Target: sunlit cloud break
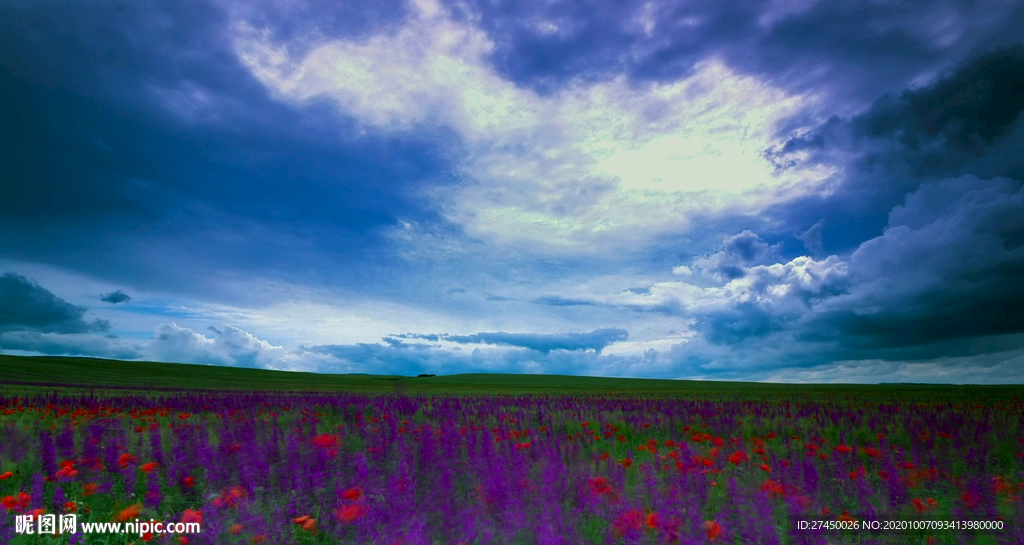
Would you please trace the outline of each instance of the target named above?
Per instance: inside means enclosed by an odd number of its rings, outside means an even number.
[[[597,83],[577,82],[547,97],[501,77],[487,61],[495,46],[482,30],[450,18],[443,6],[431,1],[419,1],[399,28],[356,41],[327,40],[299,59],[292,58],[286,44],[277,43],[269,30],[255,28],[243,21],[236,24],[236,50],[247,67],[281,99],[301,103],[326,97],[371,130],[408,131],[438,126],[456,131],[465,153],[457,159],[462,182],[451,194],[426,191],[424,196],[436,201],[447,217],[472,236],[498,243],[558,252],[591,252],[649,241],[662,234],[686,232],[698,219],[727,213],[752,214],[795,196],[820,191],[832,169],[821,165],[778,173],[762,153],[774,144],[779,123],[815,105],[814,95],[791,95],[752,76],[740,75],[714,56],[695,65],[692,75],[667,83],[628,82],[627,77],[612,75]]]

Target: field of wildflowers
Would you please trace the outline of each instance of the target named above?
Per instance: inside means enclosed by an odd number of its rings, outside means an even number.
[[[148,392],[108,392],[104,394],[48,393],[0,396],[0,544],[85,543],[85,536],[32,536],[15,534],[13,518],[18,513],[76,513],[81,521],[149,520],[202,522],[201,535],[88,536],[88,543],[163,543],[175,545],[352,543],[390,545],[561,544],[1024,543],[1024,488],[1024,431],[1021,401],[871,399],[837,396],[748,400],[712,396],[708,399],[605,395],[425,395],[332,393]],[[978,534],[910,531],[898,533],[793,532],[794,520],[1004,520],[1005,531]]]

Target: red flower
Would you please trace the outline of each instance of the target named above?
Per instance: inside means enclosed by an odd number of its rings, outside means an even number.
[[[760,469],[766,472],[771,473],[771,469],[769,465],[767,464],[762,464],[758,467],[760,467]]]
[[[322,434],[313,438],[312,442],[315,446],[326,449],[335,448],[341,443],[338,437],[330,434]]]
[[[182,483],[187,487],[193,487],[195,483],[195,479],[194,476],[187,476],[182,479]]]
[[[875,458],[881,458],[881,453],[879,449],[872,447],[862,447],[862,452],[870,457]]]
[[[26,509],[31,501],[31,496],[24,492],[20,492],[15,496],[6,496],[0,499],[0,504],[8,511],[22,512]]]
[[[129,507],[123,510],[115,517],[117,522],[125,522],[137,518],[141,512],[141,507],[137,504]]]
[[[93,494],[98,490],[99,486],[97,483],[89,483],[83,486],[83,496],[89,496]]]
[[[195,523],[202,524],[203,520],[202,511],[198,510],[194,511],[190,509],[187,509],[183,512],[181,522],[186,523]]]
[[[72,478],[78,475],[78,470],[75,470],[72,461],[71,465],[62,464],[62,468],[56,472],[55,477],[62,478]]]
[[[351,523],[363,517],[368,511],[368,507],[363,504],[354,504],[345,506],[337,508],[334,512],[334,518],[340,522],[347,523]]]
[[[65,512],[67,512],[72,513],[77,511],[77,504],[76,504],[72,501],[68,501],[67,503],[66,501],[63,507]]]
[[[657,529],[660,523],[660,516],[656,513],[653,512],[648,514],[645,520],[646,526],[651,529]]]
[[[13,473],[11,471],[7,471],[2,474],[0,474],[0,480],[5,480],[13,477]]]
[[[919,512],[925,512],[928,508],[923,501],[918,498],[912,499],[912,503],[915,509]]]
[[[704,526],[707,537],[707,539],[712,541],[716,539],[721,535],[722,531],[721,526],[715,521],[705,521]]]
[[[632,509],[623,513],[614,521],[613,526],[615,533],[620,536],[625,533],[631,530],[637,530],[641,529],[644,523],[644,517],[643,512],[639,509]]]
[[[363,497],[363,493],[360,487],[356,486],[346,490],[342,493],[342,497],[347,500],[358,501]]]
[[[217,497],[213,501],[214,505],[219,507],[225,505],[232,508],[236,507],[241,500],[246,499],[248,495],[246,490],[240,486],[235,486],[224,491]]]
[[[765,482],[762,488],[771,497],[776,498],[780,497],[785,496],[785,491],[784,486],[780,483],[773,480],[769,480]]]
[[[732,464],[738,465],[744,461],[748,459],[748,457],[745,452],[740,451],[736,451],[729,456],[728,459]]]
[[[834,450],[837,452],[842,453],[849,453],[853,451],[853,448],[848,446],[844,444],[841,444],[836,446]]]
[[[232,525],[229,529],[229,532],[234,535],[237,535],[241,533],[244,527],[242,524],[234,524],[236,525]]]
[[[118,460],[118,464],[121,469],[125,468],[133,462],[139,459],[129,453],[125,453],[120,456]]]
[[[609,485],[607,478],[603,477],[597,477],[590,480],[589,483],[591,490],[597,495],[613,493],[613,488]]]
[[[143,472],[148,474],[158,467],[159,464],[156,462],[149,462],[140,466],[139,469]]]

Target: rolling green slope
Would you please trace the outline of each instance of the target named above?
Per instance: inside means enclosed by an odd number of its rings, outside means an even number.
[[[329,391],[475,394],[646,394],[740,398],[759,398],[775,395],[780,401],[811,396],[897,397],[910,396],[921,399],[973,399],[989,401],[1024,399],[1024,386],[844,385],[812,385],[612,378],[554,375],[466,374],[420,378],[382,375],[352,374],[323,374],[215,366],[48,356],[34,357],[0,355],[0,393],[55,388],[118,388],[168,390],[219,389],[307,391]]]

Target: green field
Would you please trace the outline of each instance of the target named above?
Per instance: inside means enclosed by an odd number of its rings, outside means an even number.
[[[432,394],[585,394],[660,395],[684,397],[759,398],[776,395],[780,400],[793,397],[844,396],[934,400],[967,399],[990,402],[1024,397],[1024,385],[984,386],[898,384],[882,385],[820,384],[792,384],[587,377],[559,375],[477,374],[446,375],[422,378],[386,375],[351,374],[324,374],[216,366],[49,356],[33,357],[0,355],[0,391],[37,391],[41,388],[80,388],[197,389],[292,391],[343,391],[377,393],[401,392]]]

